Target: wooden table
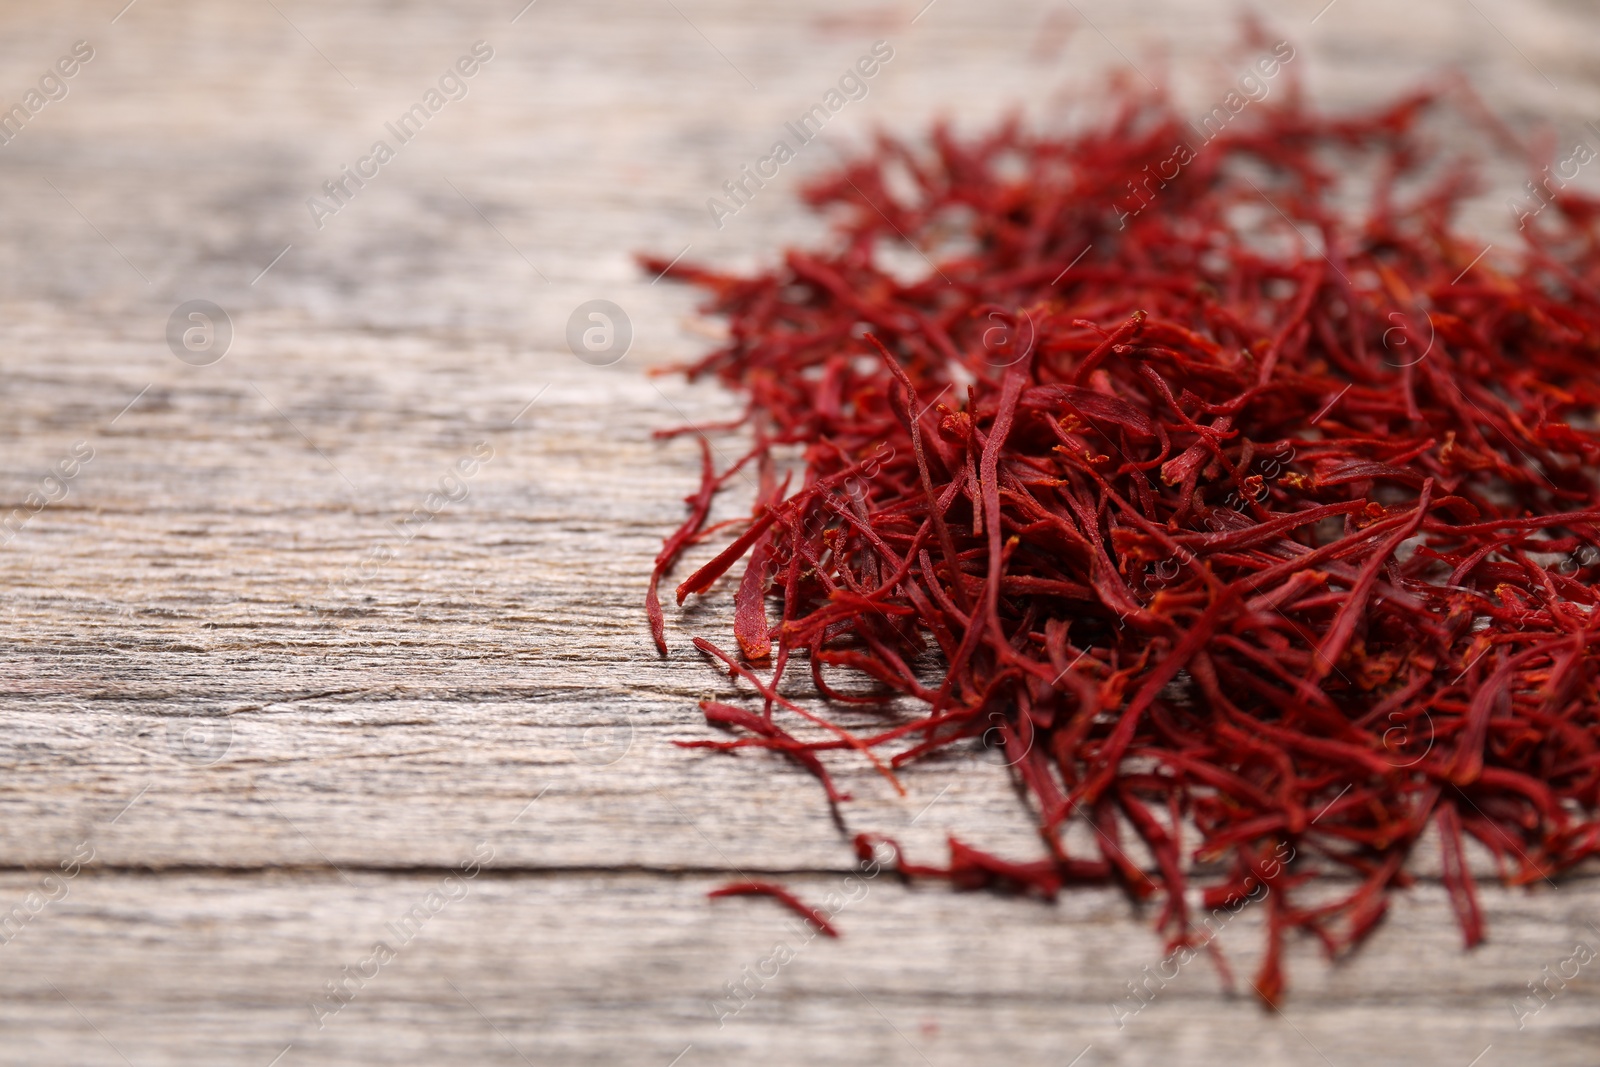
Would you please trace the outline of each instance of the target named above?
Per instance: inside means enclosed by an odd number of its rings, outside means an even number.
[[[1592,1064],[1600,1060],[1600,999],[1592,965],[1519,1030],[1510,1002],[1600,932],[1600,880],[1580,873],[1559,890],[1484,890],[1491,942],[1464,955],[1431,859],[1367,950],[1332,968],[1297,943],[1284,1012],[1221,993],[1216,975],[1197,962],[1119,1028],[1112,1006],[1161,954],[1147,921],[1112,890],[1071,892],[1054,905],[849,877],[853,859],[811,779],[779,760],[681,751],[669,740],[707,736],[694,700],[730,690],[687,646],[686,632],[714,632],[724,600],[672,615],[670,660],[653,654],[640,607],[649,562],[696,477],[692,445],[651,441],[652,429],[730,410],[729,397],[643,371],[704,349],[690,294],[637,272],[635,249],[741,265],[821,234],[793,200],[799,181],[878,122],[914,128],[940,112],[975,126],[1015,103],[1094,102],[1110,70],[1169,77],[1198,113],[1239,68],[1231,5],[1144,1],[758,5],[719,0],[404,5],[104,0],[0,9],[0,100],[17,101],[82,39],[94,54],[0,151],[0,500],[25,510],[0,552],[0,1062],[22,1064],[878,1064]],[[1572,137],[1600,112],[1600,17],[1572,0],[1436,0],[1408,5],[1297,0],[1275,16],[1314,92],[1333,102],[1376,101],[1450,60],[1514,124],[1551,117]],[[1017,856],[1036,847],[998,756],[975,749],[908,772],[908,798],[842,763],[850,828],[893,831],[931,859],[951,831]],[[813,145],[719,230],[704,203],[880,38],[895,56]],[[733,872],[777,875],[808,898],[848,895],[841,941],[808,940],[769,902],[704,898]],[[569,313],[590,298],[623,305],[636,335],[626,360],[604,368],[578,361],[563,343]],[[493,54],[382,166],[359,161],[477,40]],[[232,344],[176,358],[165,337],[175,307],[199,298],[226,310]],[[307,202],[347,164],[370,175],[319,228]],[[1261,928],[1246,910],[1221,938],[1237,970],[1250,973]],[[1502,184],[1474,215],[1490,235],[1507,230]],[[732,1014],[727,982],[755,993]]]

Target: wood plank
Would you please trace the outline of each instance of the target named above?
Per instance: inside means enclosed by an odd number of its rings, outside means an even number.
[[[838,875],[791,878],[793,889],[812,900],[855,898],[838,914],[844,937],[806,939],[783,912],[764,900],[704,901],[707,877],[612,873],[534,877],[497,872],[499,837],[494,858],[475,879],[440,872],[400,874],[159,875],[83,872],[0,952],[0,1045],[8,1062],[116,1062],[107,1041],[135,1064],[266,1063],[291,1043],[290,1063],[665,1064],[691,1044],[683,1063],[978,1063],[1065,1064],[1091,1045],[1081,1064],[1232,1062],[1315,1065],[1373,1062],[1467,1064],[1492,1044],[1486,1063],[1592,1064],[1600,1010],[1593,979],[1571,983],[1518,1030],[1509,1003],[1545,965],[1558,966],[1579,939],[1596,946],[1590,895],[1488,892],[1497,923],[1491,942],[1464,959],[1438,888],[1404,896],[1375,948],[1331,969],[1302,944],[1292,954],[1293,996],[1280,1016],[1267,1015],[1249,996],[1224,996],[1211,965],[1198,958],[1146,994],[1150,1001],[1136,1012],[1126,986],[1162,960],[1155,938],[1133,932],[1126,904],[1113,890],[1074,891],[1055,904],[900,887],[886,875],[847,886]],[[1217,938],[1240,977],[1249,975],[1262,931],[1247,908]],[[19,900],[40,876],[5,875],[0,900]],[[348,998],[336,1011],[312,1001],[349,973]],[[729,1001],[728,983],[744,983],[751,996]],[[369,963],[380,940],[395,954]],[[460,849],[458,863],[472,859],[475,842]]]

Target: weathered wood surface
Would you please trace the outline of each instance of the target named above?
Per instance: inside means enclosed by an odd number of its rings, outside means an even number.
[[[694,699],[731,690],[676,638],[670,661],[653,655],[638,605],[650,559],[695,479],[692,446],[652,442],[651,429],[728,410],[728,398],[642,371],[699,350],[689,295],[637,275],[636,248],[741,263],[818,232],[792,202],[799,178],[872,123],[918,123],[943,111],[968,124],[1065,89],[1088,95],[1124,60],[1170,76],[1198,110],[1229,76],[1227,5],[967,2],[875,7],[681,2],[418,5],[139,3],[0,8],[0,101],[15,101],[79,38],[96,54],[0,155],[0,501],[16,507],[81,440],[94,454],[0,554],[0,1063],[504,1064],[981,1063],[1096,1064],[1595,1063],[1600,992],[1588,968],[1519,1031],[1509,1004],[1582,941],[1600,945],[1600,880],[1484,894],[1492,942],[1465,956],[1429,867],[1367,951],[1333,969],[1298,945],[1283,1017],[1221,994],[1207,963],[1195,962],[1121,1029],[1110,1006],[1161,952],[1144,922],[1113,892],[1070,893],[1054,906],[868,880],[841,917],[845,938],[805,943],[771,904],[703,898],[726,873],[773,871],[817,901],[842,888],[852,858],[809,778],[778,761],[687,753],[667,741],[704,735]],[[1371,101],[1454,61],[1492,104],[1519,124],[1550,117],[1572,133],[1600,112],[1595,14],[1577,2],[1386,4],[1319,0],[1276,15],[1314,89],[1332,101]],[[891,830],[928,856],[950,831],[1023,855],[1033,843],[999,759],[977,750],[908,772],[903,800],[872,775],[845,770],[851,828]],[[703,203],[880,37],[897,50],[870,91],[720,231]],[[495,57],[343,210],[316,230],[304,204],[479,39]],[[578,362],[561,343],[570,310],[598,296],[623,304],[636,329],[628,359],[605,369]],[[440,885],[451,900],[320,1029],[311,1003]],[[175,360],[162,337],[174,306],[197,297],[227,308],[236,333],[226,358],[202,368]],[[409,542],[394,530],[481,441],[494,454]],[[715,1002],[783,939],[798,955],[720,1027]],[[1260,930],[1248,910],[1222,935],[1236,970],[1248,975]],[[1502,190],[1480,208],[1486,232],[1505,225]],[[476,853],[494,856],[475,879],[446,881]],[[89,850],[94,857],[65,882],[45,877]],[[682,617],[698,633],[717,613],[703,607]]]

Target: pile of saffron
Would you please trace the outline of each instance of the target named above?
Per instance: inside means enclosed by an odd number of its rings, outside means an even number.
[[[1203,942],[1193,910],[1260,900],[1267,941],[1252,987],[1270,1005],[1282,996],[1285,938],[1308,935],[1337,958],[1375,931],[1423,836],[1436,834],[1444,883],[1468,948],[1485,936],[1468,852],[1491,857],[1508,884],[1539,883],[1600,850],[1600,709],[1594,581],[1599,569],[1600,201],[1546,185],[1514,248],[1493,250],[1453,226],[1475,182],[1459,158],[1438,151],[1427,123],[1448,102],[1425,92],[1358,116],[1327,117],[1292,89],[1200,142],[1166,96],[1120,86],[1107,118],[1069,133],[1033,133],[1019,120],[970,138],[938,125],[924,141],[878,136],[869,151],[806,186],[805,200],[837,223],[831,241],[747,277],[645,258],[645,268],[703,288],[729,339],[687,372],[716,379],[745,402],[735,423],[662,431],[700,435],[704,473],[683,525],[664,542],[646,600],[656,645],[668,651],[658,585],[691,544],[727,544],[676,588],[678,603],[728,578],[734,646],[693,643],[750,694],[744,705],[704,701],[705,720],[735,736],[679,743],[716,750],[763,749],[807,768],[837,805],[836,760],[865,760],[898,787],[896,768],[952,747],[1000,746],[1038,825],[1040,855],[1004,859],[952,838],[946,868],[897,859],[900,873],[1053,897],[1064,885],[1111,884],[1160,905],[1155,925],[1173,949]],[[757,487],[748,518],[709,524],[715,495]],[[1066,844],[1074,822],[1088,827],[1093,846]],[[734,450],[719,470],[707,434]]]

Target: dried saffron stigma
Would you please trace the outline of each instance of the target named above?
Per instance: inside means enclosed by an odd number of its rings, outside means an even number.
[[[838,931],[821,911],[806,904],[786,889],[774,883],[755,881],[746,881],[726,885],[707,892],[708,897],[714,899],[722,897],[756,895],[770,897],[813,924],[819,932],[836,939],[840,936]]]
[[[1282,997],[1285,941],[1308,934],[1332,957],[1358,946],[1380,923],[1421,837],[1438,835],[1444,884],[1468,948],[1485,936],[1469,855],[1491,856],[1509,884],[1539,883],[1600,850],[1600,631],[1593,585],[1599,570],[1600,200],[1559,189],[1519,216],[1521,247],[1495,249],[1452,228],[1473,182],[1424,132],[1450,101],[1429,92],[1359,116],[1325,117],[1292,85],[1198,136],[1164,95],[1120,86],[1110,118],[1068,134],[1033,133],[1016,120],[970,140],[937,126],[924,143],[879,136],[870,152],[807,187],[807,203],[840,219],[834,240],[749,277],[646,258],[645,267],[705,289],[731,340],[693,366],[746,401],[737,425],[677,429],[750,442],[739,461],[718,472],[708,448],[686,523],[665,542],[647,598],[655,643],[668,648],[656,587],[688,545],[722,537],[727,546],[677,587],[678,602],[729,580],[732,643],[693,642],[751,697],[701,705],[708,722],[737,736],[679,743],[712,750],[765,749],[807,768],[842,803],[828,767],[859,758],[892,782],[907,762],[984,739],[1002,749],[1038,823],[1040,855],[1003,859],[952,839],[948,866],[916,865],[893,848],[901,874],[1051,897],[1071,885],[1112,883],[1160,905],[1155,924],[1173,950],[1209,945],[1186,887],[1210,909],[1261,900],[1267,951],[1252,986],[1269,1005]],[[708,528],[710,505],[739,470],[759,487],[748,520]],[[909,243],[929,269],[912,273],[884,250]],[[840,727],[837,708],[878,715],[871,729]],[[825,702],[794,700],[798,668]]]

